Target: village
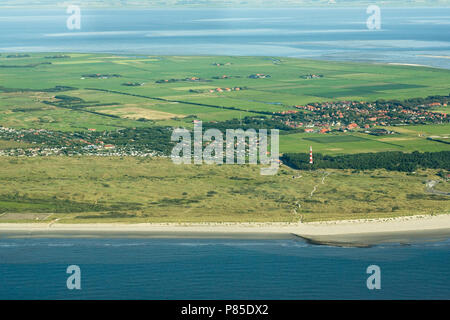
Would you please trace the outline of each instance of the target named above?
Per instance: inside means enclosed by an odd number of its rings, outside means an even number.
[[[377,136],[396,134],[395,130],[387,130],[388,126],[402,126],[422,124],[436,124],[449,123],[449,118],[446,113],[433,111],[433,108],[447,106],[449,96],[436,96],[423,99],[412,99],[405,101],[377,101],[373,102],[351,101],[344,101],[317,103],[312,103],[304,105],[296,105],[285,111],[275,112],[270,116],[249,117],[219,122],[204,122],[204,128],[235,129],[261,128],[270,129],[279,129],[281,134],[302,133],[325,133],[354,131]],[[16,129],[4,127],[0,127],[0,139],[17,143],[17,147],[11,146],[0,151],[0,155],[11,156],[86,155],[111,156],[167,156],[171,149],[170,137],[173,127],[156,127],[128,128],[110,131],[97,131],[93,128],[78,132],[53,131],[42,129]],[[236,87],[228,89],[236,91],[244,88]],[[195,118],[194,122],[201,121]]]
[[[342,101],[336,102],[312,103],[305,105],[295,105],[292,109],[274,113],[274,118],[278,119],[291,128],[304,128],[305,132],[313,132],[326,133],[335,130],[343,132],[362,129],[368,129],[379,126],[389,126],[448,123],[450,119],[446,113],[432,111],[431,109],[435,107],[447,106],[447,100],[443,99],[444,102],[435,102],[418,105],[409,106],[403,105],[399,102],[382,101],[372,102]]]
[[[119,130],[112,133],[104,132],[96,132],[95,129],[90,129],[86,132],[71,132],[51,131],[43,129],[16,129],[4,127],[0,127],[0,139],[12,141],[19,143],[27,143],[28,147],[16,147],[0,149],[0,156],[26,156],[26,157],[63,155],[68,156],[126,156],[143,157],[164,156],[165,153],[157,150],[157,146],[151,144],[147,144],[145,138],[141,141],[137,142],[133,139],[127,138],[128,130]],[[160,140],[164,141],[166,137]],[[114,141],[118,143],[110,143]]]
[[[55,147],[53,148],[44,147],[26,148],[17,148],[0,150],[0,156],[21,157],[53,156],[93,156],[116,157],[132,156],[133,157],[152,157],[157,156],[162,157],[162,155],[150,150],[147,152],[141,150],[137,150],[133,148],[129,148],[110,146],[101,147],[101,146],[88,145],[88,146],[81,148]]]

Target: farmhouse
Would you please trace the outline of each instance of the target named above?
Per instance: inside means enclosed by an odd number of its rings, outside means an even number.
[[[249,76],[249,78],[254,79],[259,79],[270,78],[270,75],[268,75],[257,73],[258,74],[253,74]]]
[[[356,123],[352,123],[348,125],[347,128],[348,130],[352,130],[357,128],[359,127]]]

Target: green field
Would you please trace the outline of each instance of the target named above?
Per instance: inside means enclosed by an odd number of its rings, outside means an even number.
[[[313,147],[314,152],[319,152],[325,154],[341,154],[388,151],[397,151],[410,152],[414,151],[431,152],[450,150],[450,145],[433,141],[427,140],[425,136],[419,136],[419,132],[432,136],[440,135],[445,136],[445,132],[450,132],[448,125],[425,125],[421,126],[395,127],[389,127],[390,130],[395,130],[396,134],[383,136],[375,136],[363,133],[336,133],[325,135],[321,134],[301,133],[281,136],[280,141],[280,149],[284,152],[308,152],[310,146]]]
[[[4,55],[0,57],[0,72],[1,86],[8,88],[40,90],[62,85],[77,88],[65,94],[79,97],[91,103],[111,104],[105,106],[91,107],[91,109],[107,113],[116,108],[126,109],[119,120],[97,115],[87,115],[80,111],[57,109],[41,102],[52,97],[56,93],[34,91],[0,92],[0,114],[2,125],[14,127],[38,127],[62,130],[82,130],[88,127],[99,129],[138,126],[143,124],[132,119],[134,113],[146,114],[151,120],[153,111],[167,112],[170,116],[166,119],[155,118],[154,124],[189,125],[191,121],[172,120],[194,114],[204,121],[217,121],[252,115],[252,111],[284,111],[295,105],[334,100],[353,100],[400,99],[449,93],[450,71],[431,68],[368,64],[316,61],[282,58],[276,63],[269,57],[188,57],[147,56],[133,57],[114,55],[82,54],[66,54],[72,58],[51,59],[45,58],[48,54],[33,54],[28,58],[7,59]],[[181,103],[167,102],[150,99],[156,98],[236,108],[240,110],[220,109]],[[170,83],[155,83],[155,81],[165,79],[181,79],[195,77],[205,80],[195,82],[181,81]],[[104,79],[81,77],[86,74],[120,74],[120,78]],[[217,93],[210,93],[208,89],[246,87],[246,90]],[[141,95],[148,98],[96,91],[90,89],[103,89]],[[310,73],[323,74],[324,78],[308,80],[299,77]],[[271,78],[251,79],[247,76],[257,73],[266,74]],[[123,86],[126,82],[143,84],[137,87]],[[20,107],[26,107],[28,112],[13,112]],[[212,79],[224,75],[230,77],[226,79]],[[229,64],[216,67],[213,63]],[[200,93],[189,90],[207,90]]]
[[[1,86],[8,90],[0,90],[0,125],[15,128],[41,128],[64,131],[76,131],[89,129],[104,130],[166,125],[192,127],[192,116],[204,121],[220,121],[258,115],[255,111],[275,112],[291,109],[293,105],[300,105],[308,103],[341,100],[370,101],[378,99],[401,99],[450,93],[450,71],[433,68],[304,60],[284,58],[275,60],[269,57],[219,57],[143,56],[131,57],[118,55],[84,54],[64,54],[71,58],[48,59],[49,54],[41,53],[22,58],[7,59],[5,55],[0,56],[0,72]],[[281,135],[281,152],[305,152],[311,144],[315,150],[327,153],[345,153],[398,150],[403,151],[425,151],[448,150],[448,145],[428,141],[414,134],[421,132],[421,127],[392,128],[402,134],[391,138],[375,138],[365,135],[349,133],[344,136],[321,137],[311,134]],[[53,100],[58,93],[83,99],[88,106],[82,110],[61,109],[43,102]],[[432,125],[422,131],[426,134],[449,133],[448,124],[434,130]],[[164,79],[182,79],[196,77],[201,81],[178,81],[170,83],[154,83]],[[247,90],[209,93],[210,89],[243,87]],[[75,89],[63,92],[44,92],[57,86],[68,86]],[[94,78],[82,77],[87,74],[113,75],[118,73],[121,77]],[[323,79],[301,79],[302,74],[323,74]],[[257,73],[270,75],[269,79],[249,79],[249,75]],[[139,83],[141,86],[124,86],[123,83]],[[111,90],[116,92],[97,91],[93,89]],[[228,79],[215,79],[224,75]],[[151,98],[165,99],[169,101],[163,101]],[[194,105],[196,103],[213,106]],[[140,117],[148,121],[139,121]]]

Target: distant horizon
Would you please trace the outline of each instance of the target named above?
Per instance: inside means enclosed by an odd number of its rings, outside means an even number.
[[[445,8],[450,7],[450,0],[422,0],[376,1],[362,0],[278,0],[274,1],[264,0],[249,0],[244,2],[239,0],[170,0],[166,1],[144,0],[115,1],[101,0],[83,0],[73,1],[47,0],[5,0],[0,4],[0,8],[37,8],[64,7],[70,4],[82,6],[86,8],[146,8],[218,8],[256,8],[260,9],[267,8],[290,8],[294,7],[301,8],[335,8],[364,7],[370,5],[377,5],[385,7],[401,8],[406,6],[409,7],[441,7]]]

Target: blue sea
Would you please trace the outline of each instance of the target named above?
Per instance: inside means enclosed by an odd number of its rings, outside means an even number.
[[[381,8],[381,30],[369,30],[366,24],[369,15],[365,7],[355,8],[341,8],[237,9],[88,9],[81,7],[81,29],[68,30],[66,22],[70,15],[66,13],[66,7],[62,6],[53,9],[7,9],[0,11],[0,52],[107,52],[127,54],[176,55],[237,55],[252,56],[256,55],[294,57],[335,60],[381,62],[419,64],[450,69],[450,8]]]
[[[448,299],[450,295],[450,239],[445,241],[416,243],[410,245],[384,244],[366,248],[348,248],[313,245],[301,240],[151,239],[116,238],[24,239],[2,238],[0,242],[0,299]],[[81,290],[68,290],[66,284],[69,275],[65,272],[70,264],[79,266],[81,273]],[[368,290],[366,283],[368,276],[366,270],[369,265],[379,265],[381,289]]]

